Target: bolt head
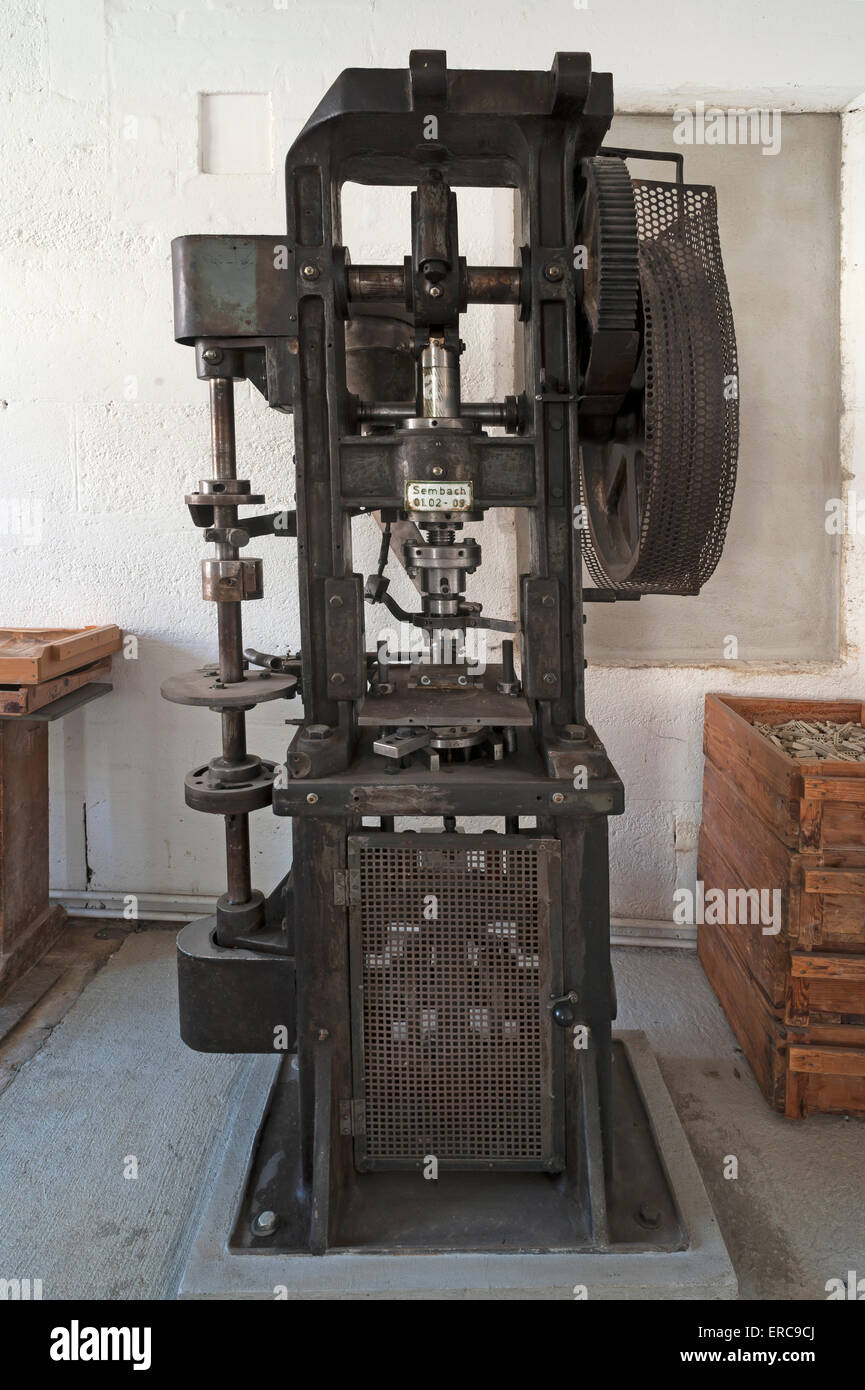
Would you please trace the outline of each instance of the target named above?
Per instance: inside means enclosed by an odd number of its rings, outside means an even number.
[[[556,683],[557,678],[555,672],[549,671],[544,674],[543,679],[544,683],[550,685]]]
[[[648,1201],[641,1204],[637,1214],[637,1220],[644,1226],[650,1229],[656,1228],[660,1225],[661,1219],[661,1213],[659,1209]]]
[[[560,265],[552,263],[545,267],[544,273],[545,277],[548,281],[555,282],[560,281],[563,277],[563,271]]]
[[[313,805],[317,803],[319,799],[318,795],[312,792],[307,795],[306,799],[308,804]]]
[[[442,297],[443,291],[439,285],[431,285],[429,288],[430,297],[437,298]]]
[[[554,597],[550,594],[545,594],[542,599],[542,605],[546,607],[550,607],[554,605]]]
[[[338,608],[343,606],[343,598],[339,595],[335,594],[330,597],[329,602],[330,606],[334,608]]]
[[[344,677],[342,673],[337,672],[330,675],[330,682],[335,685],[340,685],[344,683]]]
[[[420,676],[420,684],[426,686],[430,685],[431,681],[429,676]]]
[[[563,804],[565,800],[564,794],[560,792],[557,792],[552,795],[552,800],[554,804]]]
[[[259,1213],[254,1219],[252,1223],[252,1228],[253,1234],[261,1236],[268,1236],[274,1233],[279,1224],[279,1219],[276,1213],[271,1210],[266,1210]]]
[[[203,360],[209,363],[217,363],[222,360],[223,354],[219,348],[211,347],[204,350],[202,354]]]
[[[301,274],[304,279],[309,280],[314,280],[318,278],[320,274],[319,268],[313,262],[308,262],[303,265],[301,269]]]
[[[434,465],[431,471],[433,476],[437,477],[441,476],[443,472],[443,468],[439,465]]]

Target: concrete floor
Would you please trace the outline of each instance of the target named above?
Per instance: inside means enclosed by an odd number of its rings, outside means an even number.
[[[854,1269],[865,1275],[865,1122],[821,1115],[793,1122],[769,1110],[693,951],[621,948],[613,953],[620,1014],[615,1027],[645,1030],[689,1140],[730,1252],[742,1297],[761,1299],[826,1299],[825,1282]],[[738,1158],[738,1179],[725,1179],[724,1170],[728,1155]]]
[[[251,1060],[193,1054],[177,1036],[173,931],[150,930],[129,935],[61,1018],[22,1049],[27,1019],[16,1028],[19,1063],[0,1098],[0,1277],[42,1278],[44,1298],[172,1298],[194,1231],[200,1201],[219,1160],[222,1138],[241,1097]],[[790,1123],[769,1112],[692,952],[679,950],[621,948],[614,952],[620,1027],[647,1033],[697,1159],[736,1267],[742,1296],[763,1299],[824,1299],[826,1281],[854,1269],[865,1275],[865,1204],[862,1200],[863,1123],[825,1117]],[[738,1158],[738,1179],[724,1179],[730,1155]],[[123,1176],[132,1155],[138,1159],[138,1178]]]
[[[60,1021],[42,1033],[42,1046],[21,1064],[0,1097],[0,1277],[42,1279],[43,1298],[141,1299],[171,1297],[177,1286],[192,1235],[198,1200],[217,1164],[227,1113],[230,1117],[252,1059],[194,1054],[181,1043],[176,1026],[175,931],[155,930],[129,934]],[[128,1176],[131,1158],[137,1159],[137,1177]]]

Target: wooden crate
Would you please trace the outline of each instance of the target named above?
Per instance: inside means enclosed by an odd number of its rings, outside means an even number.
[[[865,764],[831,760],[797,761],[772,744],[753,727],[753,720],[779,724],[793,718],[863,722],[863,703],[856,701],[788,701],[708,695],[705,704],[704,751],[709,762],[719,769],[753,811],[783,843],[807,853],[843,848],[865,850]]]
[[[819,954],[794,951],[790,953],[788,986],[785,1002],[785,1023],[809,1027],[821,1023],[865,1026],[865,955]]]
[[[43,708],[89,683],[110,674],[112,661],[108,658],[59,677],[36,684],[0,685],[0,714],[7,716],[12,715],[23,717]]]
[[[733,936],[732,946],[773,1007],[780,1010],[785,1004],[790,946],[789,917],[790,891],[782,889],[782,931],[777,935],[765,935],[760,925],[739,925],[734,928],[710,924],[705,929],[712,931],[717,930]],[[747,889],[751,884],[760,883],[759,879],[745,878],[741,864],[738,872],[729,866],[704,824],[701,829],[698,852],[698,877],[707,893],[714,888],[726,893],[730,890]],[[704,925],[698,924],[698,940]]]
[[[811,1113],[833,1113],[865,1118],[865,1026],[812,1023],[801,1027],[789,1025],[770,1004],[733,947],[729,932],[704,926],[698,933],[698,954],[742,1050],[770,1106],[787,1118],[804,1118]]]
[[[698,948],[704,967],[769,1102],[784,1114],[801,1116],[821,1109],[865,1115],[865,1071],[859,1071],[858,1052],[865,1058],[865,765],[834,760],[801,761],[791,758],[753,729],[753,720],[780,724],[791,718],[862,721],[863,704],[853,701],[782,701],[709,695],[705,704],[703,811],[698,854],[698,876],[706,890],[780,889],[782,909],[778,934],[765,933],[761,922],[698,923]]]
[[[122,632],[115,624],[72,629],[50,628],[0,628],[0,685],[23,685],[41,683],[99,660],[120,649],[122,642]]]

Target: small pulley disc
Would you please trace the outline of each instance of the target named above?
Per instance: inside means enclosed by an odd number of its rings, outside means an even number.
[[[276,673],[268,670],[250,670],[245,672],[242,681],[231,683],[220,683],[218,666],[214,665],[166,679],[161,688],[162,697],[174,703],[230,710],[252,707],[260,703],[293,695],[298,683],[296,675]]]

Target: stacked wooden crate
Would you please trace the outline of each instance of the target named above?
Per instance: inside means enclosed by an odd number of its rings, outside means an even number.
[[[830,759],[800,760],[787,754],[754,728],[754,721],[777,726],[791,719],[864,723],[865,707],[858,701],[788,701],[708,695],[705,708],[703,810],[697,873],[705,894],[719,888],[730,902],[729,891],[755,890],[781,890],[780,931],[763,921],[698,923],[698,954],[748,1061],[771,1106],[791,1118],[824,1111],[865,1117],[865,763]]]
[[[36,629],[0,628],[0,991],[6,991],[51,947],[62,928],[66,913],[49,895],[48,792],[48,723],[74,710],[90,698],[110,690],[112,686],[98,683],[111,670],[111,654],[122,647],[122,633],[116,625],[75,629],[41,628]]]
[[[47,628],[0,628],[0,715],[25,716],[110,673],[111,655],[122,645],[122,633],[116,625],[73,629]]]

